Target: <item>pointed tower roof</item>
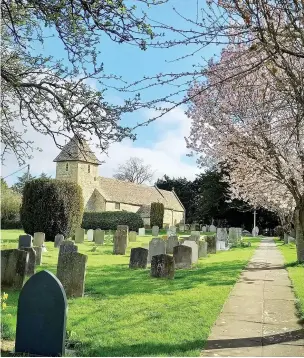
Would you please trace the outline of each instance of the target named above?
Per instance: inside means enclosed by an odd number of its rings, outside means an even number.
[[[79,139],[79,136],[75,135],[63,148],[59,155],[54,159],[54,162],[71,161],[77,161],[86,162],[88,163],[100,165],[101,163],[97,158],[96,156],[90,148],[86,141],[83,139]]]

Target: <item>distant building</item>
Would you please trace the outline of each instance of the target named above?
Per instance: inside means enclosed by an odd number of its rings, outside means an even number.
[[[82,187],[85,206],[86,211],[100,212],[105,211],[122,211],[137,212],[142,216],[145,225],[150,225],[150,206],[152,202],[160,202],[164,204],[165,211],[164,216],[164,225],[174,225],[183,222],[185,212],[184,208],[179,199],[174,191],[168,191],[157,188],[157,186],[151,186],[122,181],[112,178],[107,178],[98,176],[98,167],[101,163],[84,140],[80,141],[75,135],[63,148],[59,155],[54,160],[56,163],[56,179],[72,181],[77,183]]]

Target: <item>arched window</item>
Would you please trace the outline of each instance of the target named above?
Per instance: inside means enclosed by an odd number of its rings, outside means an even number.
[[[88,165],[88,173],[90,173],[90,165]]]
[[[66,163],[66,171],[68,171],[68,163]]]

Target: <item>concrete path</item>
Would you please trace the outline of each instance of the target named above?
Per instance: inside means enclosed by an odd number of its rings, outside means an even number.
[[[289,356],[304,357],[304,329],[297,322],[295,306],[295,299],[288,273],[283,267],[284,260],[282,255],[272,239],[265,238],[255,252],[253,257],[237,282],[223,308],[221,313],[212,329],[205,348],[202,352],[201,356],[258,356],[262,357]]]

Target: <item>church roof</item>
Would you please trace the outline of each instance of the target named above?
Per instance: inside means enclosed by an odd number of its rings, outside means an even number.
[[[96,156],[90,148],[86,141],[84,139],[80,140],[79,139],[79,138],[76,134],[62,149],[62,150],[59,154],[54,160],[54,162],[69,161],[78,161],[85,162],[93,164],[101,164],[101,163],[97,158]]]
[[[142,184],[138,184],[119,180],[112,178],[98,177],[99,182],[98,189],[103,197],[108,201],[129,204],[138,205],[142,206],[145,205],[149,205],[153,202],[159,202],[163,203],[165,208],[183,212],[184,210],[183,206],[181,205],[174,192],[159,189],[154,186],[150,186]]]

